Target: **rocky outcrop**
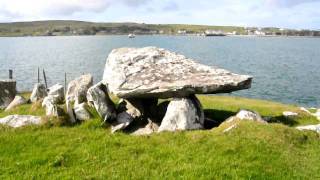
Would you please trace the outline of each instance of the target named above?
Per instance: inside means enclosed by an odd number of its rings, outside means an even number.
[[[35,102],[40,100],[46,97],[47,95],[47,90],[44,84],[36,83],[38,84],[35,84],[32,92],[30,98],[31,102]]]
[[[126,98],[159,98],[182,97],[186,97],[193,94],[204,94],[225,93],[248,88],[250,87],[252,78],[249,76],[235,74],[223,69],[208,66],[197,63],[195,61],[184,56],[167,50],[154,47],[148,47],[144,48],[122,48],[113,50],[109,55],[105,67],[103,81],[108,87],[111,92],[119,97]]]
[[[51,96],[55,103],[60,104],[58,103],[63,103],[64,99],[64,87],[60,84],[55,84],[55,85],[49,88],[48,96]]]
[[[15,97],[16,95],[16,81],[12,80],[0,80],[0,109],[5,109],[11,102]]]
[[[102,119],[105,121],[111,122],[115,120],[116,116],[116,109],[114,104],[110,98],[108,94],[108,92],[107,88],[104,84],[100,83],[99,83],[88,89],[87,96],[88,103],[89,103],[94,106],[96,110]]]
[[[78,78],[73,80],[69,82],[66,94],[66,101],[73,102],[76,104],[80,104],[84,102],[87,102],[87,97],[86,99],[88,89],[93,85],[93,79],[92,75],[88,74],[87,75],[83,75]]]
[[[75,117],[77,120],[82,121],[89,120],[91,118],[91,114],[88,112],[88,108],[86,103],[80,103],[82,104],[75,105],[74,110]]]
[[[14,108],[21,105],[26,104],[28,102],[24,97],[17,95],[13,100],[7,107],[5,110],[5,111],[9,111]]]
[[[30,125],[37,125],[41,124],[41,117],[36,116],[24,115],[12,115],[2,118],[0,118],[0,124],[6,125],[15,128]]]
[[[188,130],[202,129],[203,128],[204,120],[204,114],[201,106],[198,100],[195,96],[190,96],[192,97],[184,98],[176,98],[172,100],[169,104],[167,108],[167,111],[164,118],[163,119],[159,128],[158,132],[167,131]]]

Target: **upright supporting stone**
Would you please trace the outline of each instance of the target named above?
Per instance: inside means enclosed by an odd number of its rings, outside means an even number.
[[[7,107],[15,97],[16,93],[16,81],[14,80],[0,80],[0,108],[3,109]]]

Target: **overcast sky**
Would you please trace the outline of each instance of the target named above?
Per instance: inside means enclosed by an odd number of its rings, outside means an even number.
[[[129,0],[128,0],[0,0],[0,22],[44,20],[62,19],[69,20],[79,20],[101,22],[134,22],[155,23],[153,24],[164,23],[202,24],[211,25],[232,25],[247,26],[297,28],[298,29],[320,29],[320,0]]]

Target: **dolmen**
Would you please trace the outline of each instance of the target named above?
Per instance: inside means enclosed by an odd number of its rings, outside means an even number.
[[[108,56],[105,67],[102,81],[88,90],[87,98],[95,107],[104,120],[112,124],[112,132],[123,130],[137,135],[148,134],[155,132],[191,130],[203,129],[205,118],[201,103],[197,98],[195,94],[207,94],[228,93],[239,90],[251,88],[252,77],[245,75],[239,75],[223,69],[200,64],[195,61],[180,54],[156,47],[146,47],[144,48],[122,48],[113,50]],[[110,100],[109,93],[121,98],[117,108]]]

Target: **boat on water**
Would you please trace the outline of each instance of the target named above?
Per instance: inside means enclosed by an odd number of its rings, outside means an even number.
[[[204,35],[207,36],[225,36],[227,35],[222,32],[223,31],[218,31],[208,30],[206,31],[205,31]]]
[[[129,34],[128,37],[131,38],[135,38],[135,34]]]

